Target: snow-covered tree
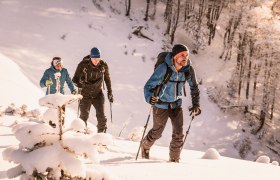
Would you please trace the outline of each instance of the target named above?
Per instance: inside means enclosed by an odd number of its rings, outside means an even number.
[[[97,135],[96,131],[86,129],[84,122],[78,118],[73,121],[70,127],[66,128],[63,123],[63,118],[65,121],[64,113],[62,110],[62,106],[69,104],[81,98],[81,95],[63,95],[59,93],[47,95],[39,100],[40,105],[45,106],[49,108],[43,116],[43,121],[23,123],[16,125],[12,128],[16,138],[20,142],[18,146],[5,149],[3,156],[4,160],[13,161],[17,166],[8,170],[8,177],[13,178],[19,176],[23,179],[110,179],[110,177],[105,171],[98,169],[88,168],[84,162],[87,159],[91,164],[99,164],[98,149],[100,146],[112,144],[112,138],[111,134],[99,133]]]

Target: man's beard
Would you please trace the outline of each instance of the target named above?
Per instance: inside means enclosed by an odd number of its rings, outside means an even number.
[[[187,60],[182,60],[179,64],[182,66],[186,66],[187,64]]]

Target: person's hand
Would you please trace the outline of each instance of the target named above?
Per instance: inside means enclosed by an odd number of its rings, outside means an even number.
[[[189,108],[190,113],[191,111],[190,116],[195,115],[193,116],[197,116],[201,114],[201,110],[199,105],[194,105],[193,107]]]
[[[155,96],[151,96],[150,100],[150,104],[153,105],[155,105],[158,101],[159,103],[159,98]]]
[[[47,87],[52,85],[53,83],[51,79],[47,79],[49,80],[46,80],[45,84]]]
[[[78,95],[77,91],[75,90],[74,90],[70,93],[74,95]]]
[[[113,96],[111,92],[108,92],[108,98],[110,103],[113,103],[114,99],[113,100]]]

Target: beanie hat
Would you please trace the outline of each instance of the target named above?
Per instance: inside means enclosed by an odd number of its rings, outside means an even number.
[[[60,64],[62,65],[63,62],[61,58],[59,57],[54,57],[52,61],[52,65],[54,66],[58,66],[56,65]]]
[[[90,54],[90,58],[100,58],[100,52],[98,48],[94,47],[93,49],[92,47]]]
[[[188,50],[187,46],[180,44],[175,44],[172,49],[172,53],[173,57],[177,54],[184,51],[189,51],[189,48]]]

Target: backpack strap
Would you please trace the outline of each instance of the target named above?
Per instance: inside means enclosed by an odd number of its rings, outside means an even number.
[[[104,78],[105,73],[105,69],[104,65],[105,67],[105,62],[102,60],[100,60],[100,64],[102,75],[103,73],[102,82],[103,90],[105,90],[105,85]]]
[[[155,87],[153,92],[154,96],[158,96],[161,89],[163,85],[167,83],[169,80],[172,74],[172,69],[165,63],[167,68],[166,72],[162,81],[161,84]]]
[[[185,79],[183,87],[184,95],[186,98],[186,93],[185,84],[188,79],[191,78],[191,73],[188,71],[184,73],[185,75]],[[192,69],[192,66],[190,66],[190,69]]]
[[[169,66],[168,68],[168,65],[165,63],[167,67],[167,68],[166,73],[163,80],[160,85],[162,86],[162,85],[166,84],[169,80],[172,74],[172,70]]]

